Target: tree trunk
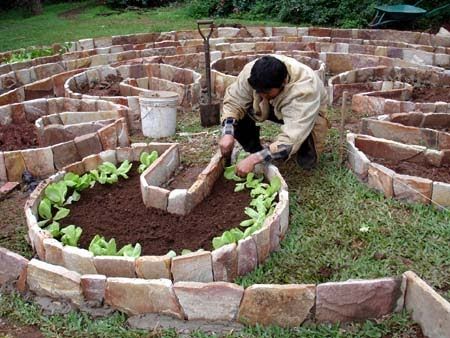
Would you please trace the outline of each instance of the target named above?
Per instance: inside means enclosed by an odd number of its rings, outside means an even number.
[[[29,3],[28,1],[31,11],[31,12],[33,15],[37,15],[42,14],[43,11],[42,6],[41,0],[29,0]]]

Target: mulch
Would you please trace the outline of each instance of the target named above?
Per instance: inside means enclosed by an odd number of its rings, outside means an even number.
[[[212,250],[212,239],[220,235],[226,230],[238,226],[241,221],[249,218],[244,213],[244,208],[248,206],[251,200],[248,191],[234,193],[235,183],[221,178],[216,183],[211,194],[188,215],[184,216],[173,215],[158,209],[146,208],[142,200],[136,162],[134,163],[127,180],[122,179],[112,186],[96,184],[93,189],[88,189],[82,192],[80,201],[70,206],[70,215],[62,221],[64,225],[73,224],[82,228],[83,232],[80,241],[80,246],[87,249],[93,237],[97,234],[104,236],[108,240],[115,237],[118,248],[129,243],[134,244],[138,242],[142,245],[142,255],[163,255],[172,249],[179,253],[184,249],[196,250],[202,248],[206,250]]]

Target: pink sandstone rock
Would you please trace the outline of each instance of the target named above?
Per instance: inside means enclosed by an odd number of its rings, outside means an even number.
[[[208,251],[198,251],[200,252],[195,252],[181,256],[174,257],[172,260],[171,270],[174,282],[183,281],[208,282],[212,282],[213,280],[212,264],[211,253]]]
[[[392,312],[396,307],[397,302],[403,298],[403,294],[401,291],[401,280],[392,278],[385,278],[376,280],[352,280],[344,282],[331,282],[317,285],[316,316],[317,321],[322,322],[346,322],[358,320],[364,320],[372,318],[379,318]]]
[[[187,320],[228,321],[235,321],[244,292],[243,287],[230,283],[221,282],[209,283],[187,282],[179,282],[174,285],[175,296],[177,296]]]
[[[213,269],[214,281],[219,281],[230,282],[234,280],[237,276],[237,264],[238,266],[237,245],[234,243],[227,245],[213,251],[212,252],[212,259]]]
[[[81,286],[84,298],[88,301],[104,302],[103,301],[105,294],[107,277],[103,275],[91,274],[86,274],[81,276]]]
[[[240,322],[251,325],[261,324],[265,326],[272,325],[276,325],[284,327],[295,327],[300,325],[307,319],[314,304],[315,298],[315,285],[309,284],[299,285],[301,284],[293,284],[281,285],[271,284],[263,285],[255,284],[246,289],[244,295],[240,308],[238,316]]]
[[[257,265],[258,261],[257,247],[255,241],[252,237],[247,237],[247,238],[239,241],[237,249],[238,255],[238,276],[242,276],[255,269]]]
[[[172,282],[166,279],[152,280],[121,278],[108,278],[105,295],[105,302],[113,307],[132,315],[148,313],[158,313],[173,316],[180,319],[184,318],[181,308],[173,290]]]
[[[161,279],[159,278],[171,279],[171,258],[168,256],[143,256],[136,259],[136,273],[139,278],[150,279]]]
[[[368,186],[382,193],[387,197],[394,197],[393,186],[393,179],[395,172],[383,166],[376,163],[370,163],[368,169]]]
[[[2,285],[9,281],[17,280],[22,272],[28,265],[28,260],[21,256],[4,248],[0,247],[0,285]]]
[[[421,203],[429,204],[432,196],[432,186],[433,182],[428,179],[413,176],[396,174],[395,173],[393,182],[394,196],[399,199],[410,201],[423,202]]]

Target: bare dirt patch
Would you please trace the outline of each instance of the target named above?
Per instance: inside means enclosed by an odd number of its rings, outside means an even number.
[[[119,84],[123,79],[122,77],[110,74],[102,82],[96,83],[91,86],[87,85],[81,88],[80,89],[80,93],[95,96],[120,96],[120,88]]]
[[[75,19],[86,10],[89,6],[90,5],[84,5],[59,13],[57,17],[70,20],[74,20]]]
[[[235,183],[221,178],[216,183],[211,194],[188,215],[184,216],[173,215],[158,209],[146,208],[142,201],[139,182],[139,175],[134,164],[127,180],[122,180],[111,186],[97,184],[94,188],[83,191],[80,201],[71,206],[69,216],[63,220],[64,225],[74,224],[84,229],[80,241],[81,247],[88,248],[91,240],[97,234],[104,236],[108,240],[114,237],[119,247],[129,243],[139,242],[142,246],[142,255],[164,255],[170,250],[175,250],[178,254],[183,249],[196,250],[202,248],[206,250],[212,250],[212,239],[222,234],[224,230],[238,226],[241,221],[248,218],[244,213],[244,208],[250,204],[250,197],[248,191],[234,193]]]
[[[378,158],[370,158],[371,160],[384,166],[394,171],[399,174],[422,177],[432,180],[446,183],[450,183],[450,166],[437,167],[427,164],[423,164],[408,162],[401,162],[389,160]]]
[[[19,338],[44,338],[44,335],[40,332],[38,328],[34,326],[18,326],[7,320],[3,318],[0,318],[0,337],[4,337],[11,338],[15,337]]]
[[[38,147],[38,142],[37,137],[36,128],[34,124],[25,120],[26,121],[20,121],[6,125],[0,125],[0,151],[11,151]]]
[[[411,100],[415,102],[420,102],[418,103],[427,102],[450,102],[450,88],[419,88],[415,87],[413,91]]]

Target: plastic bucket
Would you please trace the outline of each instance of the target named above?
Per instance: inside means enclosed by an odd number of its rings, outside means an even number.
[[[178,94],[174,92],[162,91],[146,92],[139,94],[139,100],[141,115],[142,132],[145,136],[153,138],[159,138],[171,136],[175,134],[176,126],[176,115],[178,103]]]

